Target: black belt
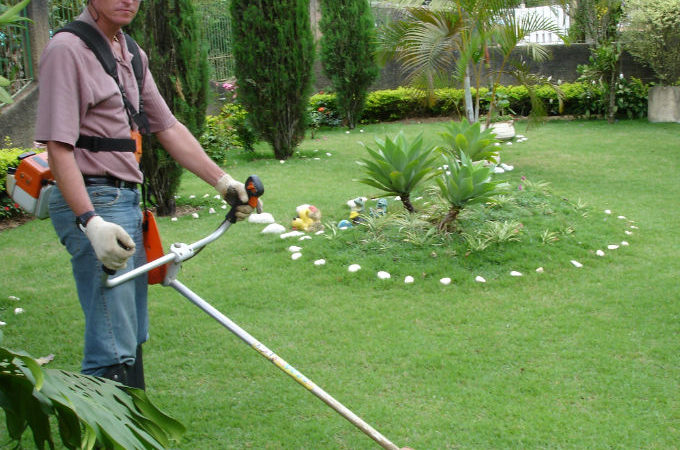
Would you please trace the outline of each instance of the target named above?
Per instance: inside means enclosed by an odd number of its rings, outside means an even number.
[[[83,178],[86,186],[99,185],[109,186],[119,188],[137,189],[138,183],[134,182],[126,181],[113,177],[101,176],[84,176]]]

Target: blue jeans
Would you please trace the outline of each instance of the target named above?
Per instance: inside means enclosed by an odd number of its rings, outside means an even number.
[[[108,288],[102,283],[106,276],[87,237],[75,224],[75,217],[59,190],[55,189],[50,196],[49,205],[50,216],[57,235],[71,256],[71,262],[79,299],[85,318],[84,353],[82,372],[89,375],[102,375],[108,366],[120,364],[134,364],[137,346],[148,339],[147,276],[143,275],[114,288]],[[140,196],[138,190],[105,186],[88,186],[87,190],[96,212],[105,220],[122,226],[135,242],[137,251],[127,262],[127,267],[117,272],[118,275],[146,263],[142,232],[142,214],[139,206]]]

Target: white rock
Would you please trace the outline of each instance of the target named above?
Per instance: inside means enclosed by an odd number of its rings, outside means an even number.
[[[215,214],[215,212],[216,212],[214,208],[211,207],[209,210],[209,214]]]
[[[575,266],[574,267],[578,268],[582,268],[584,266],[581,263],[575,260],[570,260],[571,264]]]
[[[286,231],[285,226],[275,223],[271,224],[270,224],[263,229],[261,233],[268,234],[278,234],[280,235]]]
[[[6,324],[6,322],[2,321],[0,321],[0,326],[5,326]]]
[[[395,196],[394,200],[397,201],[401,201],[401,197],[399,196]]]
[[[603,211],[605,212],[603,213],[607,214],[611,214],[611,210],[608,209]]]
[[[315,231],[315,235],[321,235],[325,233],[325,231],[324,230],[320,230],[316,232]]]
[[[542,267],[538,267],[536,270],[537,273],[542,273],[544,272],[544,268]]]
[[[626,219],[626,217],[622,215],[616,217],[619,219],[623,219],[622,220]]]
[[[627,246],[630,244],[626,241],[622,241],[621,244],[623,246]]]
[[[280,164],[284,164],[285,162],[285,160],[280,160]]]
[[[259,213],[261,214],[254,213],[256,214],[251,214],[248,219],[248,222],[252,223],[263,224],[270,224],[275,222],[275,220],[272,214],[270,213]]]
[[[502,145],[498,142],[497,142],[493,144],[495,145],[493,146],[499,147]]]
[[[596,252],[596,255],[599,256],[605,256],[605,254],[602,250],[598,249]]]
[[[365,131],[362,129],[360,129],[359,132],[362,133]]]
[[[221,200],[222,198],[219,194],[217,194],[212,197],[218,200]]]
[[[410,284],[414,283],[414,277],[410,276],[406,276],[403,283]]]
[[[302,257],[302,253],[298,252],[296,252],[291,255],[291,259],[296,260]]]
[[[476,276],[475,279],[475,281],[480,283],[484,283],[486,282],[485,278],[484,278],[481,276]]]
[[[349,134],[350,134],[350,131],[349,130],[344,133]]]
[[[312,159],[316,160],[320,160],[320,158],[318,157],[316,157]]]
[[[516,138],[520,139],[524,139],[526,138],[525,136],[521,134],[517,134],[516,137]]]
[[[514,144],[511,142],[507,142],[506,146],[507,145],[510,146]]]
[[[384,271],[379,271],[377,274],[378,278],[383,279],[390,279],[391,277],[391,276],[388,272]]]
[[[451,282],[451,278],[447,277],[444,277],[439,280],[441,284],[445,285],[449,285]]]
[[[349,272],[356,272],[361,269],[361,266],[358,264],[353,264],[349,266],[348,269]]]
[[[633,233],[631,231],[625,230],[625,234],[628,235],[632,235]]]
[[[326,152],[326,156],[330,157],[331,156],[333,155],[329,152]]]
[[[630,228],[633,229],[638,229],[638,227],[634,225],[631,225]]]
[[[291,253],[299,252],[303,249],[302,248],[297,246],[291,245],[293,246],[288,247],[288,251],[293,252]]]
[[[223,205],[222,204],[221,209],[226,210],[227,209],[227,205],[225,205],[227,204]]]
[[[516,277],[521,277],[523,274],[521,272],[515,271],[511,271],[510,274],[511,276]]]
[[[21,314],[25,312],[23,308],[15,308],[14,310],[14,314],[16,315]]]
[[[313,239],[311,238],[313,237],[306,235],[302,236],[297,240],[301,241]]]
[[[500,166],[506,171],[512,171],[514,168],[514,166],[503,163],[501,163]]]
[[[171,221],[175,222],[179,219],[177,217],[173,217],[172,216]]]
[[[327,264],[325,259],[319,259],[315,261],[314,260],[314,265],[319,266]]]
[[[8,299],[14,301],[19,301],[20,299],[20,298],[13,295],[8,296]]]
[[[281,234],[280,237],[282,238],[295,237],[304,235],[304,233],[300,231],[294,230],[289,232]]]
[[[194,199],[196,196],[192,194],[192,195],[189,196],[189,199]]]
[[[204,194],[203,198],[208,198],[210,195],[211,194]]]
[[[192,217],[195,219],[198,219],[199,218],[199,214],[197,213],[192,213]]]
[[[494,169],[494,173],[499,174],[505,173],[505,169],[504,169],[501,167],[495,167]]]
[[[610,250],[614,250],[619,248],[619,246],[615,244],[611,244],[606,247]]]

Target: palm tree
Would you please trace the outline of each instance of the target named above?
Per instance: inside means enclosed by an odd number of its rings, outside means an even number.
[[[492,94],[488,121],[493,111],[496,88],[503,73],[511,73],[522,66],[514,61],[515,51],[522,40],[537,31],[550,31],[561,36],[559,27],[552,20],[529,13],[519,16],[515,14],[516,0],[442,0],[429,7],[406,7],[406,17],[380,29],[379,44],[384,58],[394,58],[401,63],[410,83],[414,86],[426,90],[430,99],[437,84],[450,85],[452,81],[463,80],[466,116],[471,123],[479,120],[480,104],[479,89],[483,84],[490,87]],[[549,55],[544,46],[536,43],[528,43],[521,47],[529,57],[539,61],[546,59]],[[500,65],[492,67],[490,54],[495,51],[500,53]],[[472,84],[474,80],[477,96],[472,104]]]

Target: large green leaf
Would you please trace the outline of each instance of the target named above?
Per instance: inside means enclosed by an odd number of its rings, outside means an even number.
[[[143,391],[127,387],[109,380],[60,370],[42,369],[30,355],[22,352],[16,352],[0,347],[0,405],[5,411],[8,431],[12,439],[19,440],[26,428],[30,426],[37,448],[44,448],[45,443],[53,447],[49,421],[50,414],[56,416],[62,443],[69,448],[93,448],[95,444],[110,448],[166,448],[172,440],[177,440],[185,430],[180,423],[158,410],[149,400]]]

